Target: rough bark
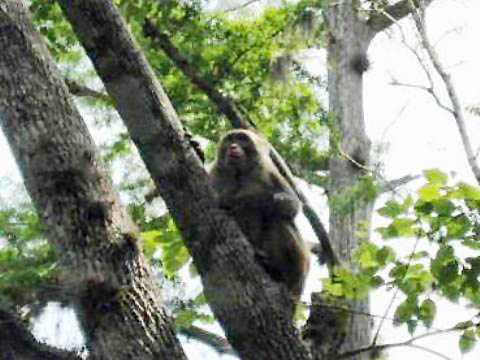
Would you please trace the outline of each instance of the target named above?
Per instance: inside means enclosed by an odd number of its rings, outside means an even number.
[[[76,1],[58,0],[114,102],[132,137],[161,195],[181,232],[201,276],[206,296],[215,315],[225,330],[228,339],[242,359],[309,359],[309,354],[299,339],[287,313],[286,289],[270,280],[263,270],[254,261],[253,252],[235,222],[220,210],[205,171],[186,138],[181,125],[172,106],[126,26],[118,11],[110,0],[88,0]]]
[[[122,207],[86,127],[74,105],[54,63],[20,0],[3,0],[0,4],[0,122],[23,176],[25,184],[48,236],[55,247],[60,263],[64,267],[65,281],[76,295],[79,318],[85,334],[90,354],[97,359],[186,359],[175,335],[171,321],[165,314],[153,283],[149,268],[139,248],[138,231]]]
[[[358,20],[354,7],[349,0],[329,6],[325,16],[328,26],[328,77],[329,109],[335,120],[331,132],[332,157],[329,164],[330,176],[329,190],[330,210],[330,238],[338,256],[344,264],[351,264],[351,256],[359,242],[357,235],[361,227],[369,226],[371,214],[371,204],[356,199],[347,204],[343,204],[343,199],[364,172],[363,168],[356,165],[351,159],[365,166],[369,164],[370,143],[365,132],[363,113],[363,88],[361,67],[357,66],[366,59],[366,52],[369,42],[367,27]],[[369,310],[368,300],[351,302],[351,311],[341,352],[351,351],[368,345],[371,337],[371,322],[368,316],[357,314],[368,314]],[[361,354],[353,358],[361,360],[368,358],[368,354]]]

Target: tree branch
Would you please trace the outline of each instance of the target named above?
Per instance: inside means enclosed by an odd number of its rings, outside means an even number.
[[[416,84],[403,83],[393,78],[390,84],[394,86],[399,86],[412,88],[421,90],[425,91],[431,95],[434,99],[438,106],[444,110],[454,115],[454,110],[449,107],[442,102],[439,96],[434,89],[433,86],[427,86]]]
[[[155,42],[165,53],[170,59],[183,73],[187,78],[209,97],[209,98],[218,108],[220,112],[224,114],[232,122],[232,126],[236,128],[249,128],[252,126],[250,122],[244,118],[236,106],[227,97],[222,94],[208,81],[199,75],[197,70],[185,56],[184,57],[167,36],[159,31],[151,20],[145,19],[143,29],[145,36],[152,38]]]
[[[384,30],[390,26],[396,21],[400,20],[405,17],[411,14],[412,10],[409,4],[409,0],[402,0],[394,4],[387,6],[374,12],[367,21],[367,25],[369,26],[372,37],[376,34]],[[425,3],[426,7],[434,0],[426,0]],[[415,6],[419,6],[418,0],[415,0]]]
[[[2,359],[21,359],[28,360],[32,359],[61,360],[81,360],[81,357],[71,351],[64,350],[55,348],[46,344],[37,341],[24,324],[16,317],[7,311],[0,309],[0,347]]]
[[[93,97],[106,102],[110,101],[110,97],[108,95],[98,91],[92,89],[86,86],[82,85],[75,81],[70,79],[64,79],[65,82],[70,92],[74,95],[82,97]]]
[[[420,5],[416,10],[413,0],[408,0],[413,16],[414,21],[423,46],[433,66],[441,78],[444,84],[453,107],[453,111],[451,111],[456,121],[457,127],[467,156],[467,160],[476,179],[477,183],[480,183],[480,168],[476,160],[474,152],[467,133],[463,110],[455,88],[450,76],[444,69],[434,48],[431,44],[427,35],[425,19],[426,5],[426,1],[419,0]]]
[[[400,178],[388,181],[385,181],[385,183],[380,185],[380,192],[382,193],[392,191],[401,186],[410,182],[418,179],[421,178],[421,175],[407,175]]]
[[[453,359],[439,352],[432,349],[427,348],[427,347],[415,344],[408,344],[406,346],[418,349],[429,353],[433,355],[435,355],[445,360],[453,360]]]
[[[410,339],[400,342],[391,343],[376,345],[373,343],[369,346],[349,352],[344,353],[339,355],[338,358],[348,358],[356,355],[361,353],[373,351],[379,352],[389,348],[399,347],[406,346],[412,347],[426,351],[430,353],[438,356],[446,360],[451,360],[451,359],[442,354],[435,351],[419,345],[414,344],[414,342],[419,340],[425,338],[447,333],[466,330],[473,327],[478,327],[480,324],[475,324],[471,321],[467,321],[456,325],[446,329],[442,329],[428,332],[410,338]]]
[[[245,8],[252,4],[256,2],[258,2],[261,0],[250,0],[245,3],[225,10],[223,11],[226,12],[224,13],[237,11],[243,8]]]
[[[192,326],[183,328],[180,329],[180,333],[190,338],[193,338],[212,347],[217,353],[222,354],[230,354],[235,355],[236,353],[226,339],[218,335],[208,331],[196,326]]]
[[[149,19],[145,19],[144,30],[145,35],[155,40],[157,44],[177,67],[181,70],[188,79],[207,95],[212,102],[217,105],[218,110],[227,117],[234,128],[255,128],[254,124],[250,120],[243,117],[233,100],[220,93],[210,82],[198,75],[197,69],[180,52],[165,34],[161,33]],[[339,261],[333,250],[327,232],[320,219],[301,190],[296,186],[294,177],[288,165],[275,149],[271,146],[271,154],[272,160],[280,172],[286,179],[301,201],[303,205],[303,211],[318,238],[324,253],[322,257],[329,267],[330,271],[334,265],[338,265]]]

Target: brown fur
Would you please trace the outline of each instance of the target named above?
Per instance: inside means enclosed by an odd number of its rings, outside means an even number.
[[[269,144],[254,132],[246,130],[234,130],[229,132],[220,140],[217,159],[210,172],[210,176],[214,187],[219,195],[220,206],[228,211],[235,218],[243,232],[254,248],[257,259],[262,265],[273,280],[284,283],[292,295],[295,302],[299,300],[309,268],[309,255],[304,243],[294,223],[294,219],[298,212],[299,206],[299,201],[289,185],[272,162],[269,155]]]

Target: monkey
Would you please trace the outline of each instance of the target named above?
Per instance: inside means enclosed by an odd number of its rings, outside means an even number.
[[[293,221],[299,210],[300,202],[290,185],[280,173],[270,158],[270,146],[268,142],[252,131],[238,129],[230,131],[223,136],[219,142],[216,160],[209,173],[211,182],[219,197],[219,206],[228,212],[235,219],[248,240],[253,247],[256,259],[274,281],[282,283],[286,286],[294,304],[298,303],[304,287],[305,280],[309,270],[309,253],[303,240]]]

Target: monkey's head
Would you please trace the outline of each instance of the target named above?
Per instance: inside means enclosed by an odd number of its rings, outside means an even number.
[[[240,129],[230,131],[223,136],[219,144],[217,159],[217,165],[221,170],[228,171],[238,174],[245,174],[249,172],[261,161],[264,156],[268,156],[269,150],[268,143],[252,131]]]

